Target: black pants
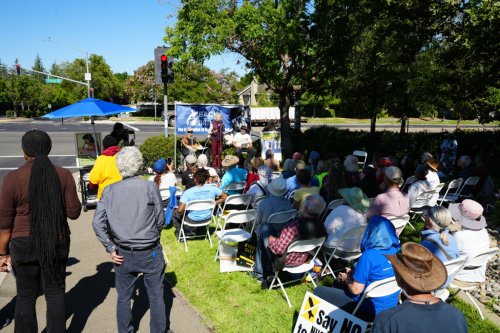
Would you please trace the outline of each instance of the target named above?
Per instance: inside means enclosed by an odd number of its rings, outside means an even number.
[[[235,150],[235,154],[239,159],[240,160],[239,165],[240,167],[246,165],[244,164],[248,165],[249,163],[255,155],[257,151],[251,148],[238,148],[236,149]],[[247,156],[246,161],[243,155],[243,153],[247,153]]]
[[[56,265],[56,272],[54,276],[49,275],[46,268],[42,267],[38,261],[32,258],[28,238],[16,238],[11,240],[10,245],[10,252],[12,261],[13,269],[16,275],[17,298],[15,312],[15,332],[23,333],[38,332],[38,327],[35,306],[38,296],[44,293],[47,305],[46,317],[47,327],[46,333],[66,332],[65,291],[66,264],[69,251],[69,240],[62,242],[58,245],[58,250],[59,258]]]

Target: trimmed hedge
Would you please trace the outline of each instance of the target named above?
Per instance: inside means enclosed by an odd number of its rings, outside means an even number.
[[[292,140],[294,151],[309,152],[316,149],[322,157],[332,152],[342,158],[356,150],[364,150],[368,152],[368,161],[372,160],[374,151],[401,158],[407,155],[420,156],[425,150],[437,155],[444,133],[431,133],[425,132],[407,133],[403,135],[394,132],[380,131],[373,134],[362,131],[354,131],[327,126],[317,126],[302,132],[292,131]],[[473,158],[479,154],[488,166],[492,175],[496,179],[500,179],[500,169],[495,167],[500,165],[500,131],[460,131],[453,133],[458,140],[458,149],[457,156],[468,155]]]

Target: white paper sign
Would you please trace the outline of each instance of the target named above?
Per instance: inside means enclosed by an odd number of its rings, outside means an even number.
[[[293,332],[296,333],[362,333],[366,331],[367,323],[320,298],[307,291],[295,326]]]

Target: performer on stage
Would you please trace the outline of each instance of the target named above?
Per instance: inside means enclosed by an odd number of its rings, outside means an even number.
[[[182,145],[182,153],[184,157],[184,159],[187,155],[192,154],[196,154],[198,148],[202,148],[198,141],[193,135],[193,130],[192,128],[188,128],[186,132],[186,135],[182,137],[181,141]]]
[[[221,169],[222,152],[223,134],[224,136],[225,129],[224,125],[222,121],[222,115],[218,112],[215,116],[215,120],[211,122],[209,129],[209,133],[211,142],[212,152],[212,167]]]
[[[256,154],[256,150],[253,148],[251,136],[247,132],[247,127],[241,125],[240,132],[235,135],[233,139],[233,145],[236,149],[235,150],[235,155],[239,158],[240,162],[240,166],[242,166],[249,163]],[[246,161],[243,156],[243,151],[248,154]]]

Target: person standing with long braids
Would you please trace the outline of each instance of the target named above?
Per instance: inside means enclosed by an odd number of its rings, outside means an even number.
[[[71,173],[66,169],[53,165],[48,157],[52,146],[49,134],[39,130],[32,130],[25,133],[22,139],[22,147],[26,161],[24,165],[8,174],[4,179],[0,193],[0,271],[7,272],[12,268],[16,275],[17,298],[15,313],[15,332],[38,332],[38,327],[35,309],[36,300],[43,289],[47,305],[47,333],[66,332],[65,303],[65,290],[66,262],[69,254],[70,234],[67,218],[77,219],[81,211],[81,204],[77,195],[75,182]]]

